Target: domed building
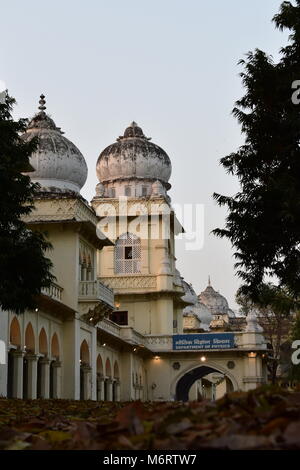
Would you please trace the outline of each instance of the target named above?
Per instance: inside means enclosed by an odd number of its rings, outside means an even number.
[[[226,298],[219,293],[220,292],[215,291],[211,284],[210,278],[209,277],[208,284],[205,290],[198,295],[199,301],[204,304],[211,313],[212,317],[211,328],[216,329],[222,329],[227,327],[225,326],[230,324],[230,320],[235,318],[235,313],[230,309]]]
[[[96,170],[99,181],[96,191],[97,196],[116,198],[120,196],[135,197],[145,197],[153,195],[166,195],[166,191],[171,187],[169,181],[171,174],[171,162],[167,154],[162,148],[150,141],[151,139],[145,136],[141,128],[134,121],[125,130],[124,135],[119,137],[116,142],[105,148],[101,153],[97,161]]]
[[[64,192],[69,191],[79,193],[87,178],[87,166],[84,157],[76,146],[64,136],[60,128],[58,128],[52,118],[45,113],[45,96],[41,95],[39,103],[39,111],[30,121],[23,137],[24,141],[30,141],[34,138],[37,138],[37,150],[31,155],[30,162],[31,166],[34,168],[34,172],[27,173],[33,182],[38,182],[41,186],[41,191],[52,192]]]
[[[244,332],[223,334],[233,314],[224,298],[209,285],[198,297],[192,286],[183,279],[176,267],[175,236],[184,231],[177,219],[168,194],[170,188],[171,162],[166,152],[147,137],[135,122],[125,129],[124,134],[101,152],[96,164],[98,183],[95,196],[89,205],[79,193],[87,178],[87,166],[83,156],[76,146],[66,138],[46,111],[45,97],[41,94],[39,111],[30,121],[23,137],[28,142],[37,136],[37,147],[30,159],[32,181],[39,183],[40,189],[34,197],[34,210],[23,218],[29,229],[46,232],[53,249],[45,254],[51,260],[55,281],[37,295],[37,308],[18,316],[13,312],[0,312],[0,396],[23,399],[52,398],[115,401],[145,400],[150,401],[197,400],[206,386],[213,400],[221,377],[223,391],[252,389],[265,381],[265,368],[261,351],[265,351],[265,341],[253,317]],[[123,199],[128,212],[123,213]]]

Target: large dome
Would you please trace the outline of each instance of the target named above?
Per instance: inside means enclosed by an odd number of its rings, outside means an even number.
[[[63,132],[56,126],[54,122],[45,112],[45,104],[44,95],[41,95],[39,112],[32,118],[23,137],[24,140],[29,141],[36,137],[38,138],[38,144],[37,149],[32,155],[29,162],[36,171],[28,173],[33,182],[38,182],[41,186],[43,191],[50,191],[59,192],[70,191],[79,192],[86,180],[87,176],[87,166],[84,157],[76,146],[69,140],[63,136]]]
[[[171,173],[171,162],[165,151],[157,145],[151,142],[144,134],[141,128],[133,121],[130,126],[125,130],[124,135],[119,137],[116,142],[104,149],[101,153],[98,159],[96,168],[98,178],[101,184],[105,185],[124,182],[136,181],[144,181],[149,183],[153,183],[158,180],[163,185],[165,189],[170,189],[170,184],[168,183]]]

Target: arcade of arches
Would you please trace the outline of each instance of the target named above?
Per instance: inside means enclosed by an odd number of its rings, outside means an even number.
[[[24,344],[22,344],[20,322],[14,315],[10,325],[10,347],[8,352],[7,373],[7,397],[28,398],[32,399],[37,398],[60,398],[60,377],[61,369],[59,339],[57,333],[53,332],[50,342],[44,327],[41,327],[37,339],[31,322],[26,323],[24,338]]]
[[[7,397],[28,399],[43,398],[61,398],[62,374],[61,374],[63,366],[59,335],[55,330],[50,338],[44,326],[40,328],[38,336],[35,332],[31,322],[27,322],[22,336],[21,321],[13,315],[10,325],[9,344],[7,368]],[[120,374],[118,361],[115,359],[112,366],[112,358],[107,357],[103,367],[102,355],[98,352],[96,365],[97,371],[97,400],[120,401]],[[90,348],[85,338],[80,344],[80,394],[79,399],[92,399],[92,370]],[[24,342],[21,340],[24,335]]]

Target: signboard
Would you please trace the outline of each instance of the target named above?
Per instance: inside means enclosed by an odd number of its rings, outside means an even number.
[[[231,349],[235,348],[234,339],[234,333],[209,333],[207,334],[191,334],[173,335],[173,350],[186,350],[190,351],[205,350],[218,350]]]

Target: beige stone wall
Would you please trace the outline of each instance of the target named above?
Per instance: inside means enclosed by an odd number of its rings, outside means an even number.
[[[113,203],[116,216],[116,229],[114,241],[117,235],[135,230],[139,223],[142,223],[141,238],[141,273],[129,274],[119,274],[115,273],[114,247],[104,247],[98,254],[98,275],[101,280],[111,286],[115,291],[116,300],[119,309],[128,311],[129,325],[142,334],[168,334],[173,333],[174,319],[178,325],[175,331],[182,332],[182,308],[175,307],[172,294],[165,291],[175,291],[174,281],[175,269],[175,249],[173,229],[170,229],[172,217],[166,219],[158,214],[158,208],[163,205],[168,206],[163,198],[156,201],[142,201],[142,205],[146,204],[147,208],[153,207],[157,213],[149,217],[138,217],[134,219],[129,219],[126,224],[118,219],[119,207],[117,202],[109,201],[103,199],[95,202],[96,211],[108,203]],[[134,214],[140,204],[140,200],[128,199],[127,204],[128,212]],[[110,222],[107,218],[107,234],[111,234]],[[162,239],[169,229],[170,239]],[[169,274],[165,273],[167,259]],[[151,294],[155,294],[165,292],[160,296]],[[105,232],[105,225],[103,221],[103,229]]]

